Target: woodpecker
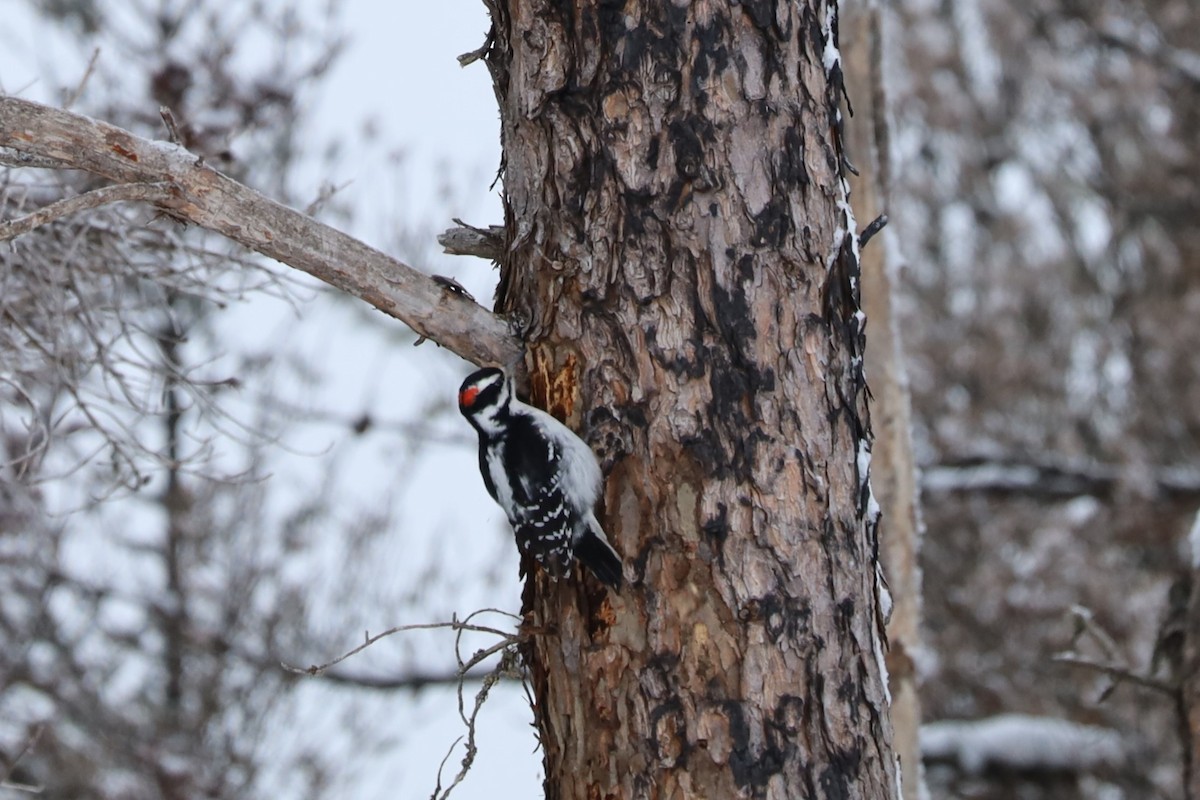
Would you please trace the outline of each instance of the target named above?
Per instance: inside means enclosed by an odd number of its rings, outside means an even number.
[[[555,579],[568,574],[576,557],[603,583],[617,591],[622,584],[622,563],[593,513],[603,484],[600,466],[590,446],[548,413],[517,400],[511,378],[498,368],[484,368],[466,377],[458,394],[459,409],[479,435],[479,466],[489,495],[502,507],[513,529],[520,552],[532,556]]]

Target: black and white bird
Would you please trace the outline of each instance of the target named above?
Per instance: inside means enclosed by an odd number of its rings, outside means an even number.
[[[459,409],[479,435],[479,464],[487,491],[506,513],[522,553],[532,555],[551,576],[558,578],[568,574],[575,557],[603,583],[618,590],[622,582],[622,563],[593,513],[602,485],[601,469],[593,451],[583,440],[551,415],[516,399],[511,379],[500,369],[484,368],[465,378],[458,395]]]

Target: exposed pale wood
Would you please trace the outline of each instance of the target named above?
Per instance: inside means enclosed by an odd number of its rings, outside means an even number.
[[[143,139],[130,132],[84,116],[12,97],[0,97],[0,145],[31,157],[38,166],[51,162],[63,168],[80,169],[122,184],[170,184],[175,190],[170,199],[155,204],[174,216],[226,236],[247,247],[307,273],[370,304],[409,325],[419,335],[430,339],[474,363],[510,365],[519,362],[522,350],[505,321],[462,296],[437,285],[430,277],[339,231],[272,200],[206,166],[199,157],[175,145]]]

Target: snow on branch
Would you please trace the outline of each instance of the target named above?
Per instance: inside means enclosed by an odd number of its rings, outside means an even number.
[[[1076,463],[1032,460],[1026,461],[1002,459],[990,460],[975,459],[956,463],[931,465],[921,469],[921,488],[926,493],[979,492],[1012,493],[1067,497],[1086,495],[1102,496],[1110,494],[1132,481],[1145,488],[1164,496],[1194,497],[1200,494],[1200,470],[1179,467],[1147,468],[1141,472],[1132,473],[1125,468],[1110,464]]]
[[[1191,568],[1194,570],[1200,570],[1200,511],[1198,511],[1196,516],[1190,529],[1188,538],[1191,561]]]
[[[1013,714],[1005,714],[974,721],[945,720],[922,725],[920,735],[922,758],[927,761],[955,761],[966,773],[977,774],[989,767],[1020,771],[1043,770],[1090,772],[1101,768],[1120,769],[1127,765],[1132,749],[1121,734],[1111,729],[1079,724],[1058,718]]]
[[[521,346],[502,319],[458,293],[448,291],[429,277],[343,233],[268,198],[207,166],[201,158],[174,144],[145,140],[123,129],[78,114],[12,97],[0,97],[0,145],[19,156],[0,159],[4,163],[83,170],[117,183],[108,194],[87,194],[35,214],[6,224],[4,230],[10,237],[94,203],[128,199],[145,199],[173,217],[221,234],[244,246],[311,275],[370,304],[409,325],[419,336],[429,338],[475,364],[513,365],[521,356]],[[133,186],[154,187],[143,190],[124,188]]]

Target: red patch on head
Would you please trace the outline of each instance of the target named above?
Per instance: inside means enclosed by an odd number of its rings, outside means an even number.
[[[459,399],[460,406],[464,407],[468,407],[472,406],[479,392],[479,388],[473,386],[464,389],[460,392]]]

